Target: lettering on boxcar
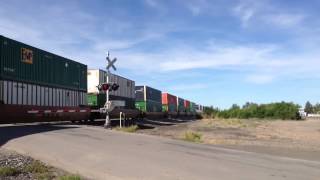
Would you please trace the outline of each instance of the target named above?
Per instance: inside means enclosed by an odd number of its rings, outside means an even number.
[[[28,64],[33,64],[33,51],[29,49],[25,48],[21,48],[21,61]]]
[[[15,69],[10,68],[6,67],[5,67],[2,69],[6,72],[13,72],[11,73],[15,72]]]

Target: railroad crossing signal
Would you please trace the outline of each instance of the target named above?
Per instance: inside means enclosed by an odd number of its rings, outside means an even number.
[[[104,84],[99,84],[97,87],[99,91],[117,91],[119,87],[120,86],[116,83],[102,83]]]
[[[114,65],[117,60],[117,58],[114,58],[112,61],[109,56],[110,56],[109,51],[108,52],[106,59],[108,63],[106,67],[107,72],[106,74],[106,78],[107,82],[102,84],[106,84],[103,89],[106,93],[106,104],[104,108],[101,109],[104,109],[106,111],[106,115],[105,128],[106,128],[110,127],[110,123],[109,112],[110,111],[112,110],[111,103],[109,100],[109,91],[116,91],[119,87],[119,85],[115,83],[113,83],[113,84],[109,82],[109,78],[110,68],[111,68],[116,71],[116,69],[115,65]]]

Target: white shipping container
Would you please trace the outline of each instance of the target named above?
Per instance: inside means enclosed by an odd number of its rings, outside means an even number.
[[[58,106],[56,107],[73,106],[86,105],[86,92],[78,92],[78,91],[62,89],[47,87],[36,85],[11,81],[0,81],[0,103],[6,104],[19,105],[45,106]],[[81,93],[81,96],[77,95]]]
[[[109,77],[109,82],[116,83],[119,85],[119,89],[116,91],[111,91],[110,94],[111,95],[130,98],[135,98],[135,82],[126,78],[114,74],[110,74]],[[87,79],[88,93],[93,93],[97,94],[100,93],[104,93],[99,91],[97,87],[98,85],[103,83],[106,82],[106,72],[102,70],[98,69],[94,69],[92,70],[88,70]]]

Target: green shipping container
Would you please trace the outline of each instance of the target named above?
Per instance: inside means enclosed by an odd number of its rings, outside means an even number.
[[[99,102],[98,104],[98,95],[94,94],[87,94],[87,102],[89,106],[98,106]]]
[[[188,108],[183,109],[186,111],[184,112],[190,112],[190,107]]]
[[[148,100],[150,101],[136,101],[135,103],[135,107],[140,110],[144,112],[162,112],[162,104],[159,102]]]
[[[196,112],[196,104],[192,102],[190,102],[190,112]]]
[[[52,87],[62,88],[83,91],[87,91],[87,66],[83,64],[65,58],[42,50],[19,42],[5,37],[0,35],[0,79],[16,81],[29,83],[42,85]]]
[[[104,105],[106,101],[106,94],[87,94],[87,99],[89,107],[90,106],[99,107],[97,108],[102,108]],[[113,100],[118,100],[125,101],[125,107],[123,108],[130,109],[134,109],[135,107],[134,99],[130,98],[123,97],[110,95],[109,97],[111,102]]]
[[[176,105],[172,104],[168,105],[162,105],[162,111],[165,112],[177,112],[177,108]]]
[[[136,101],[135,103],[135,107],[139,110],[141,111],[146,112],[146,102],[144,101]]]

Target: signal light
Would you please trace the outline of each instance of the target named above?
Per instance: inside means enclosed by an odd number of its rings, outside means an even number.
[[[114,83],[111,88],[114,92],[115,91],[118,90],[119,86],[118,84]]]
[[[96,86],[99,91],[102,91],[102,88],[100,83],[98,86]]]
[[[104,91],[108,91],[110,87],[110,85],[106,83],[104,83],[103,85],[102,83],[101,89]]]
[[[109,83],[110,84],[106,83],[102,83],[104,84],[99,84],[97,87],[99,91],[114,91],[118,90],[119,86],[118,84],[114,83],[113,84]]]

